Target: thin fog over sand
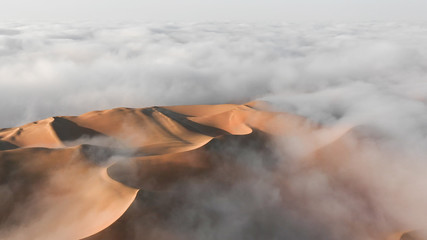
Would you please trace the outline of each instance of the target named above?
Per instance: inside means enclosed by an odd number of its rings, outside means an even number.
[[[427,158],[427,24],[411,23],[294,24],[290,23],[262,24],[234,23],[126,23],[116,24],[72,23],[37,23],[9,22],[0,24],[0,194],[0,233],[2,239],[85,239],[89,240],[114,239],[248,239],[403,240],[427,238]]]

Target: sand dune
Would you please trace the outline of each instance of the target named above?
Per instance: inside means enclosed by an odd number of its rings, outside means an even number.
[[[4,151],[0,153],[2,167],[1,172],[2,180],[1,191],[2,201],[0,213],[1,217],[1,233],[2,239],[28,239],[31,235],[31,239],[79,239],[90,235],[103,229],[115,221],[127,208],[132,202],[138,190],[123,185],[109,178],[106,173],[106,168],[97,165],[83,153],[82,148],[78,147],[56,149],[40,148],[29,148]]]
[[[219,169],[231,171],[233,180],[242,179],[252,174],[250,168],[242,168],[233,163],[226,161],[228,157],[222,154],[218,147],[237,142],[243,146],[255,139],[260,152],[269,152],[265,142],[276,137],[291,138],[300,142],[299,149],[291,151],[292,156],[306,162],[306,168],[324,168],[334,174],[343,161],[351,161],[350,156],[357,151],[345,141],[358,141],[353,126],[328,128],[319,126],[295,115],[273,112],[265,102],[251,102],[244,105],[209,105],[154,107],[138,109],[124,108],[90,112],[79,116],[63,116],[49,118],[17,127],[0,130],[0,224],[0,239],[58,239],[81,239],[95,234],[89,239],[142,239],[137,234],[126,232],[128,222],[145,224],[146,239],[189,239],[185,233],[158,232],[151,236],[153,223],[137,214],[156,217],[157,221],[161,221],[158,204],[143,196],[155,190],[159,194],[175,183],[197,181],[214,177],[213,173]],[[389,227],[385,229],[371,229],[372,235],[379,239],[399,239],[403,233],[393,234],[401,230]],[[279,185],[286,177],[278,170],[276,178]],[[142,209],[131,208],[141,201],[147,201]],[[276,169],[274,161],[263,163],[267,168]],[[144,190],[134,202],[140,188]]]
[[[31,236],[35,239],[79,239],[98,232],[112,223],[126,210],[133,200],[139,188],[159,188],[177,179],[199,174],[210,166],[199,160],[196,153],[187,161],[192,153],[186,154],[181,153],[203,146],[213,138],[228,134],[227,130],[234,131],[229,127],[223,129],[189,120],[189,114],[200,115],[207,112],[208,106],[198,106],[194,108],[181,106],[176,112],[166,108],[157,107],[138,109],[120,108],[111,110],[91,112],[78,117],[54,117],[13,128],[5,129],[0,132],[1,148],[1,175],[2,181],[1,230],[2,239],[21,239]],[[231,109],[234,105],[212,106],[212,114]],[[139,170],[135,175],[119,174],[131,170]],[[122,158],[131,158],[125,162]],[[226,118],[224,124],[229,125]],[[111,177],[107,176],[107,168]]]

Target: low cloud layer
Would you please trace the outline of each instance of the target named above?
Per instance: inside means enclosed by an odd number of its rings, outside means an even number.
[[[341,93],[340,89],[349,89],[351,95],[358,95],[350,89],[368,89],[371,95],[386,91],[397,96],[425,103],[427,95],[425,79],[427,68],[426,25],[409,25],[386,23],[311,25],[284,24],[266,25],[219,23],[182,24],[121,24],[105,25],[56,23],[25,24],[11,22],[0,25],[0,81],[1,97],[0,108],[5,113],[0,119],[0,126],[8,127],[56,115],[74,115],[97,109],[103,109],[121,106],[140,107],[153,105],[204,104],[243,102],[267,96],[294,96],[297,101],[305,102],[312,94],[323,94],[333,102],[332,95]]]

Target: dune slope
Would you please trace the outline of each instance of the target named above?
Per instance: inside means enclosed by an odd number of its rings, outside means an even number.
[[[347,138],[357,139],[351,127],[328,128],[316,125],[299,116],[271,111],[265,103],[251,102],[244,105],[207,105],[155,107],[137,109],[125,108],[89,112],[79,116],[61,116],[49,118],[24,125],[0,130],[0,233],[1,239],[59,239],[142,239],[197,239],[197,235],[191,235],[192,227],[171,228],[169,222],[172,213],[183,208],[188,201],[182,193],[191,189],[192,183],[202,184],[207,182],[224,191],[234,184],[259,178],[260,169],[269,174],[269,181],[280,189],[284,208],[302,208],[299,204],[304,197],[295,195],[286,184],[289,170],[284,171],[278,158],[284,157],[304,162],[305,170],[321,169],[337,179],[343,178],[339,173],[340,161],[352,161],[351,155],[357,150],[346,142]],[[371,230],[371,222],[355,225],[355,240],[360,237],[357,232],[369,232],[368,236],[373,239],[383,239],[398,240],[407,229],[394,226]],[[276,138],[300,142],[298,149],[290,148],[285,155],[278,155],[272,147]],[[254,155],[259,155],[260,162],[252,163],[247,161]],[[356,184],[348,190],[358,192],[360,186]],[[370,199],[361,199],[369,203]]]

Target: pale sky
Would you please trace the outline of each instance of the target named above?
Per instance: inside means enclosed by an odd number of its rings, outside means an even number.
[[[172,21],[242,21],[247,22],[288,21],[295,22],[306,21],[370,21],[374,20],[383,21],[422,21],[427,20],[425,12],[427,8],[427,0],[75,0],[71,1],[55,0],[0,0],[0,20],[18,19],[45,20],[99,20],[103,21],[112,20]]]

